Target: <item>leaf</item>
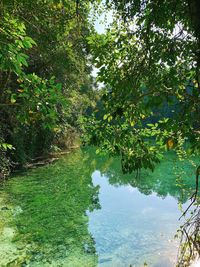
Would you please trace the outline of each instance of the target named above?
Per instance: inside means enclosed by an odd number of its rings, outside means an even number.
[[[112,116],[108,116],[108,122],[109,122],[114,118]]]
[[[13,146],[11,144],[7,144],[7,148],[11,150],[12,148],[13,150]]]
[[[23,57],[21,57],[21,60],[22,64],[26,66],[27,68],[28,66],[28,64],[25,58]]]
[[[61,90],[62,88],[62,84],[61,83],[57,83],[56,85],[56,89]]]
[[[103,117],[103,120],[106,120],[108,118],[109,114],[105,114]]]
[[[24,65],[27,67],[28,67],[28,64],[25,57],[27,55],[23,54],[17,54],[17,61],[19,65],[23,64]]]
[[[100,149],[96,149],[95,153],[96,151],[96,154],[98,154],[100,153]]]
[[[16,102],[16,97],[15,99],[16,95],[14,93],[13,95],[12,93],[10,102],[13,104]]]
[[[174,144],[173,140],[172,139],[168,139],[167,142],[167,146],[169,149],[173,148]]]
[[[152,123],[148,124],[147,125],[147,126],[152,127],[154,127],[154,124],[150,124]]]
[[[0,149],[2,146],[3,149],[7,151],[7,149],[11,149],[9,150],[13,149],[13,146],[10,144],[5,143],[1,143],[0,145]]]
[[[7,149],[7,144],[5,143],[3,143],[2,146],[6,151]]]
[[[30,42],[26,39],[24,39],[23,42],[24,47],[27,48],[31,48],[32,46],[31,42]]]

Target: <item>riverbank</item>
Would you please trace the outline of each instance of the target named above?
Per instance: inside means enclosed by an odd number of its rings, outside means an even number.
[[[65,150],[58,152],[52,152],[40,157],[33,159],[28,163],[23,166],[23,168],[28,169],[36,168],[42,166],[49,164],[51,164],[55,162],[61,158],[59,157],[61,157],[70,153],[75,149],[81,148],[80,147],[80,145],[78,145],[76,146],[70,147],[66,150]]]

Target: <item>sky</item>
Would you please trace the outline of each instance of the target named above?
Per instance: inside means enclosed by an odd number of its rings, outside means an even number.
[[[110,11],[106,12],[105,14],[105,12],[100,16],[99,17],[95,22],[95,28],[98,33],[101,34],[105,32],[107,26],[111,23],[113,19],[112,16],[112,12]]]
[[[113,20],[112,13],[111,11],[106,11],[108,12],[103,12],[96,20],[94,24],[94,26],[96,30],[99,34],[101,34],[105,33],[106,29],[106,28],[112,21]],[[93,66],[92,76],[96,77],[97,75],[98,69],[94,67]],[[100,86],[101,88],[101,85]]]

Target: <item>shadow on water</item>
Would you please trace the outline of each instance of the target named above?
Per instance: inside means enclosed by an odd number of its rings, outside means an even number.
[[[120,207],[114,205],[109,206],[114,210],[107,216],[105,207],[106,198],[101,200],[102,191],[99,196],[100,187],[105,188],[106,192],[111,192],[110,197],[121,192],[116,191],[113,195],[111,191],[120,188],[134,188],[143,195],[150,195],[155,194],[160,197],[171,196],[183,203],[187,200],[189,192],[187,188],[193,187],[193,183],[187,178],[192,176],[193,169],[189,166],[185,167],[185,163],[178,163],[176,168],[173,155],[168,155],[168,159],[159,166],[153,174],[143,170],[137,179],[132,175],[122,175],[120,167],[120,160],[112,158],[97,156],[92,148],[75,151],[59,160],[57,163],[26,172],[14,177],[1,186],[2,203],[0,205],[0,216],[1,220],[0,229],[2,234],[0,240],[0,266],[22,266],[95,266],[99,264],[103,266],[127,266],[126,253],[131,254],[132,249],[139,249],[128,242],[128,238],[121,235],[122,228],[118,227],[117,231],[110,235],[109,240],[100,244],[106,228],[105,217],[115,228],[115,220],[123,225],[117,218]],[[118,250],[120,246],[124,246],[123,256],[125,265],[119,265],[113,262],[114,245]],[[127,220],[129,225],[124,224],[124,235],[133,234],[140,239],[139,233],[130,231],[132,221]],[[98,183],[92,179],[97,170],[100,174],[98,179],[105,178],[104,184]],[[177,172],[178,184],[174,183],[175,177],[173,173],[172,164]],[[130,211],[123,207],[122,215],[129,216]],[[101,255],[102,246],[108,250]],[[166,258],[166,263],[162,267],[169,266]],[[158,261],[154,267],[161,266]],[[117,246],[113,240],[119,241]],[[141,249],[143,249],[143,243],[141,239]],[[139,216],[139,211],[135,213]],[[143,218],[138,217],[138,221]],[[9,231],[14,231],[11,235]]]

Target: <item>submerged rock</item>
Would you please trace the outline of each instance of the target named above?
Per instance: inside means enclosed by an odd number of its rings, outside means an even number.
[[[99,260],[99,263],[103,263],[112,261],[112,258],[110,257],[108,258],[103,258]]]

